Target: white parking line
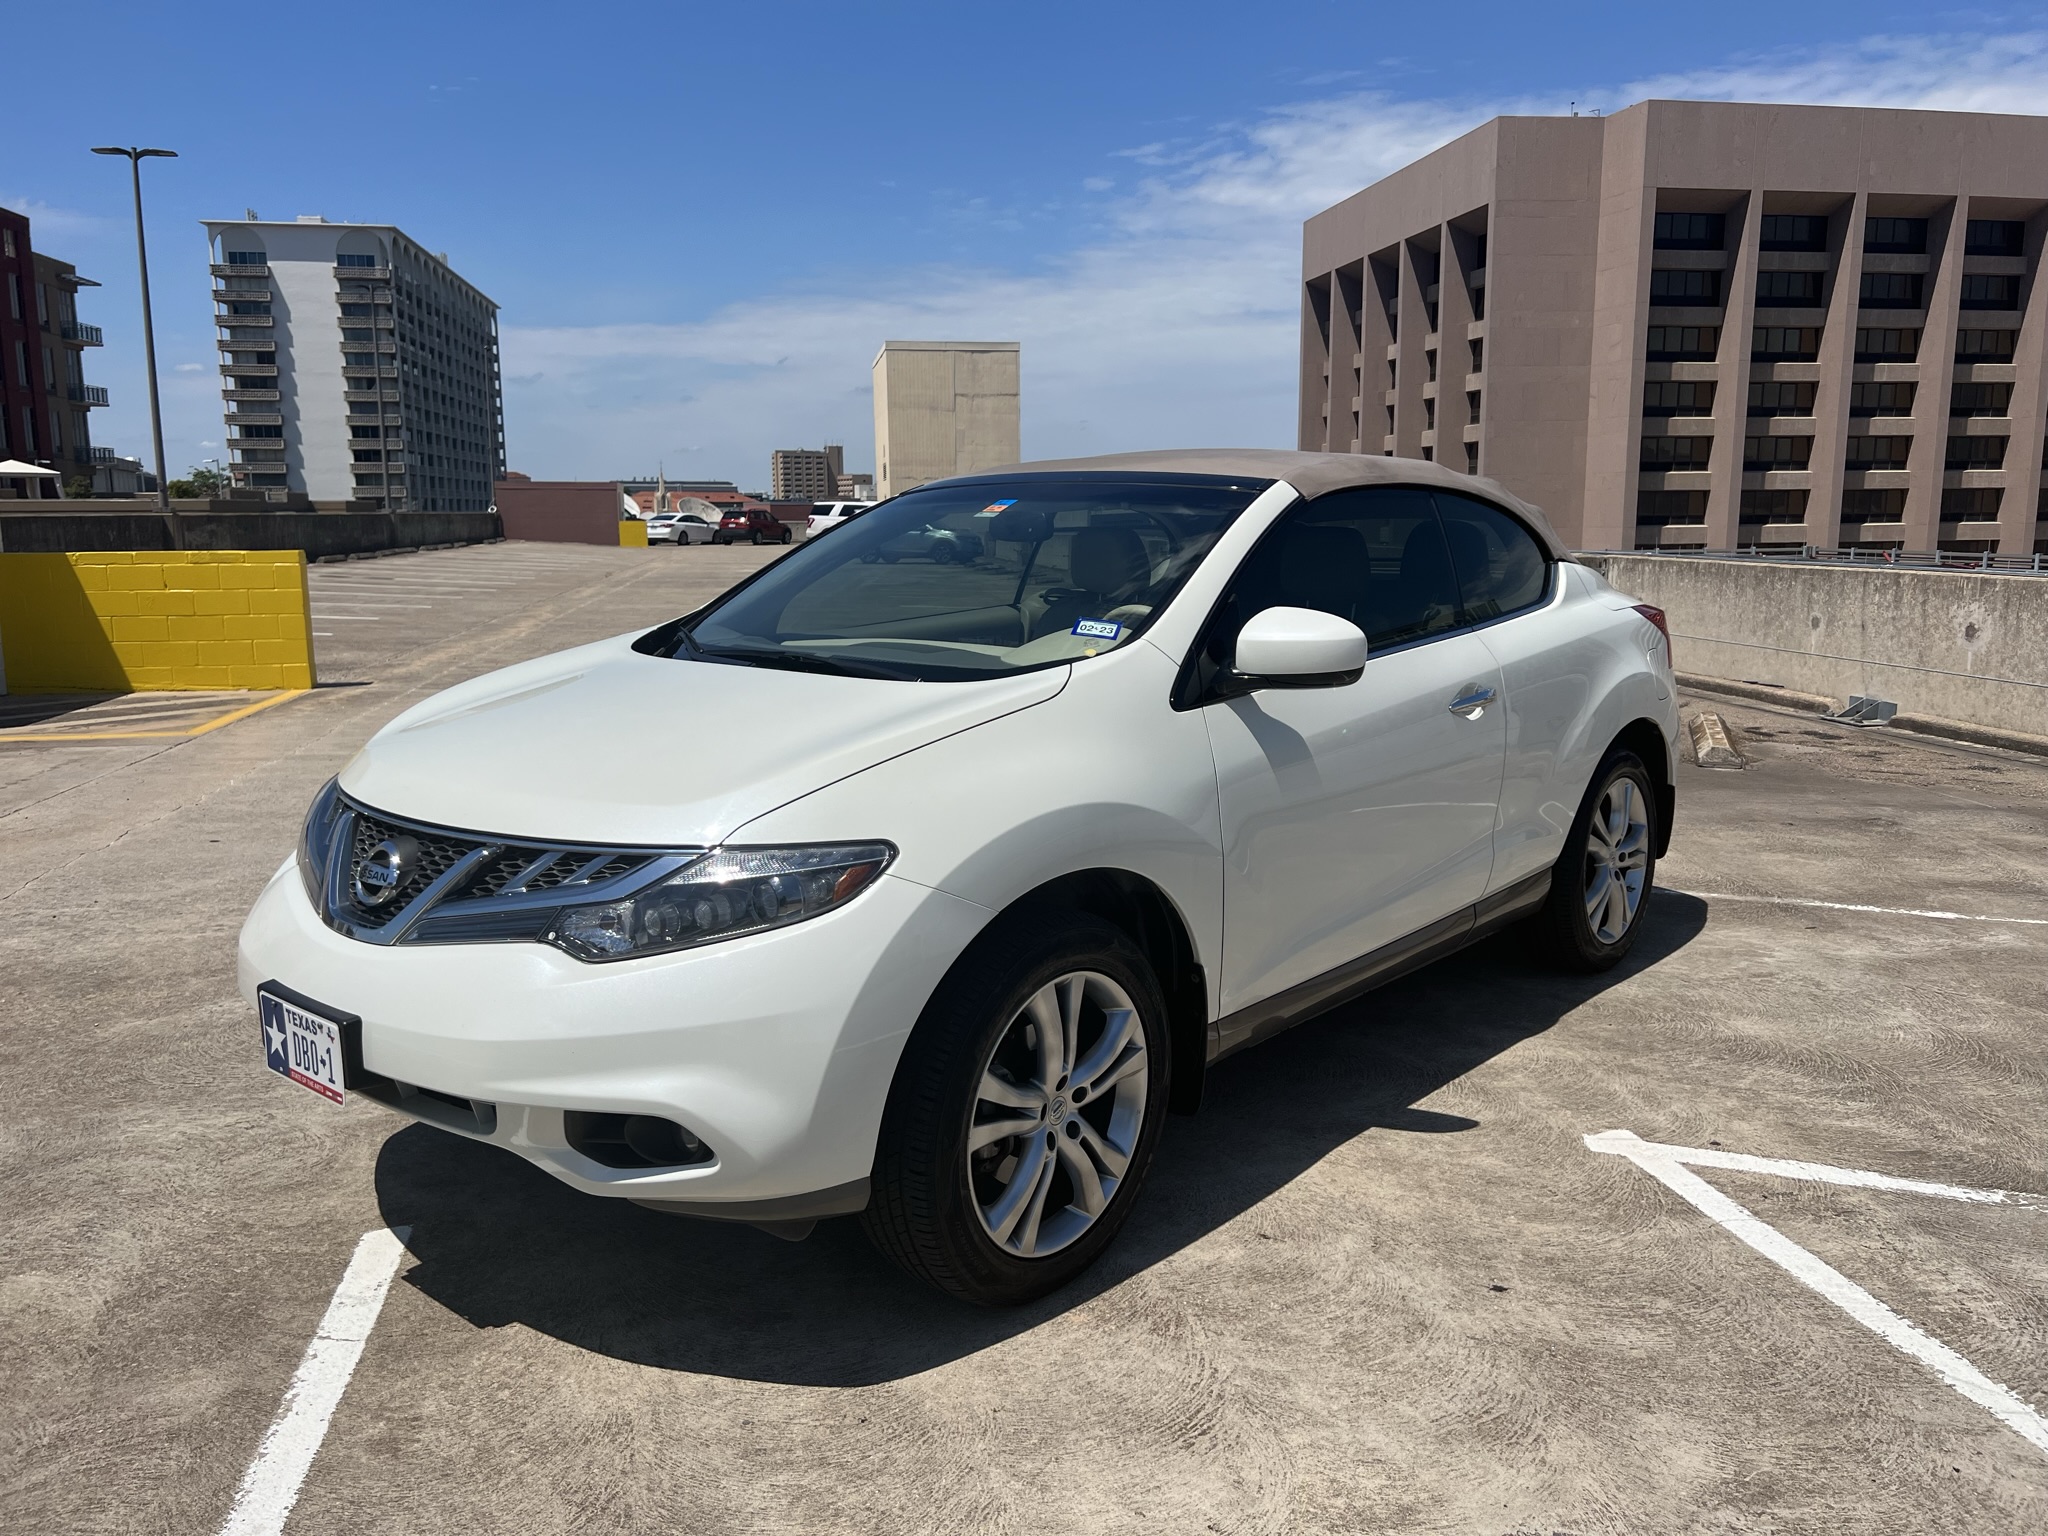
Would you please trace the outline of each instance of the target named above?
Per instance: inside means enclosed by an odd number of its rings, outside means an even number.
[[[379,1314],[405,1249],[410,1228],[376,1229],[363,1235],[287,1390],[280,1407],[238,1489],[220,1536],[279,1536]]]
[[[1730,1162],[1741,1154],[1645,1142],[1627,1130],[1612,1130],[1583,1137],[1592,1151],[1623,1156],[1689,1202],[1704,1215],[1905,1354],[1926,1365],[1959,1394],[1985,1408],[2038,1449],[2048,1455],[2048,1419],[2007,1388],[1986,1377],[1966,1359],[1901,1316],[1858,1285],[1692,1173],[1684,1164],[1741,1168],[1800,1178],[1996,1203],[2017,1202],[2048,1209],[2048,1197],[1902,1180],[1869,1172],[1761,1158]]]
[[[1672,894],[1690,895],[1702,900],[1722,900],[1885,915],[1894,915],[1953,921],[1971,921],[2000,924],[2048,926],[2048,918],[2021,917],[1967,914],[1940,910],[1894,908],[1863,904],[1841,903],[1810,899],[1706,891],[1682,892],[1673,890]]]

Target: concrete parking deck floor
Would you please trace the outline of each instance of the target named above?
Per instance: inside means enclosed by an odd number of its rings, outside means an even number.
[[[2048,1456],[1626,1161],[1587,1149],[1597,1131],[1993,1189],[2048,1192],[2048,764],[1719,702],[1757,759],[1746,773],[1683,772],[1679,837],[1632,961],[1593,981],[1536,974],[1504,938],[1309,1024],[1218,1069],[1203,1114],[1173,1121],[1141,1208],[1105,1263],[1074,1289],[1017,1313],[968,1310],[900,1278],[841,1220],[802,1244],[578,1197],[511,1157],[355,1104],[337,1111],[263,1070],[254,1020],[233,990],[233,940],[244,910],[293,841],[306,799],[381,720],[476,671],[680,613],[770,556],[747,548],[634,551],[510,544],[319,569],[321,676],[336,685],[194,740],[25,743],[0,751],[0,1152],[8,1245],[0,1280],[0,1527],[31,1532],[216,1531],[362,1233],[405,1224],[410,1251],[290,1517],[291,1532],[1017,1532],[2039,1532],[2048,1506]],[[2048,1213],[1705,1168],[1702,1176],[2034,1406],[2048,1410]],[[615,770],[700,775],[716,764],[659,763]]]

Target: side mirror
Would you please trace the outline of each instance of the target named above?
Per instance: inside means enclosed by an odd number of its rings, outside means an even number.
[[[1238,634],[1230,677],[1233,692],[1249,692],[1259,688],[1310,688],[1344,686],[1361,677],[1367,655],[1367,637],[1357,626],[1344,619],[1316,610],[1277,606],[1261,611],[1245,623]]]

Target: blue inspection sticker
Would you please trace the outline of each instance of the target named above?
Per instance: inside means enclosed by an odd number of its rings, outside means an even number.
[[[1083,618],[1076,621],[1072,627],[1071,633],[1077,636],[1114,640],[1121,634],[1123,626],[1117,622],[1103,619]]]
[[[993,518],[1008,508],[1016,504],[1015,498],[993,502],[975,516],[979,518]]]

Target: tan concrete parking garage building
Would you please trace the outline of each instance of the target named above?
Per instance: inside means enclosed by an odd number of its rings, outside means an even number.
[[[1429,458],[1497,479],[1543,508],[1578,548],[1734,547],[1773,543],[2033,553],[2048,550],[2041,514],[2048,352],[2035,280],[2048,219],[2048,118],[1988,114],[1649,100],[1605,118],[1499,117],[1309,220],[1305,228],[1300,447]]]

